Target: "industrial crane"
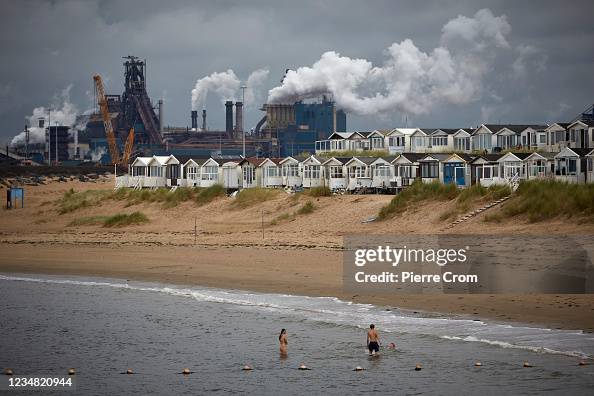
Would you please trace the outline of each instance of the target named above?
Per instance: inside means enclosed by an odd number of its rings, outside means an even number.
[[[101,76],[97,75],[93,75],[98,97],[98,102],[102,116],[110,154],[112,160],[112,164],[126,166],[129,161],[132,151],[134,143],[134,128],[132,127],[129,132],[125,145],[122,157],[120,157],[119,149],[116,140],[109,113],[107,101]]]

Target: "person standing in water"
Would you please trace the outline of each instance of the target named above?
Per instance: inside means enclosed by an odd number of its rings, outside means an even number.
[[[380,347],[379,340],[379,335],[377,331],[375,329],[375,325],[371,324],[369,329],[367,333],[367,344],[369,352],[370,355],[374,355],[379,352],[379,345]]]
[[[286,329],[282,329],[279,336],[280,349],[280,353],[283,357],[287,356],[288,352],[288,342]]]

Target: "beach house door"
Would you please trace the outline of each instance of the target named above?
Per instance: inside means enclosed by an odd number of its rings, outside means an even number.
[[[452,183],[454,182],[455,164],[453,163],[445,163],[444,166],[444,182],[445,184]]]
[[[463,165],[459,164],[455,168],[455,173],[456,185],[460,186],[464,186],[465,184],[465,169]]]

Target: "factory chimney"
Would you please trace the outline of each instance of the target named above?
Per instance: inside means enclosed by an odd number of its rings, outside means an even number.
[[[205,131],[206,131],[206,109],[203,109],[202,112],[202,130]]]
[[[226,112],[226,132],[230,134],[233,133],[233,102],[231,101],[227,101],[225,102]]]
[[[198,111],[194,110],[192,111],[191,112],[191,129],[196,130],[197,128],[197,112]]]
[[[236,128],[236,133],[239,134],[243,132],[243,103],[241,102],[236,102],[235,105]]]
[[[164,120],[163,115],[164,117],[163,108],[164,104],[162,99],[159,99],[158,103],[158,107],[159,125],[159,132],[163,133],[163,128]]]

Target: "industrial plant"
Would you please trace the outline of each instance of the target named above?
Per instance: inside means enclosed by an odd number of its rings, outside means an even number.
[[[325,95],[316,102],[297,102],[290,104],[264,104],[261,108],[263,115],[255,127],[247,129],[244,125],[244,102],[226,100],[224,114],[208,114],[209,117],[225,117],[225,130],[209,129],[207,121],[207,110],[203,108],[201,115],[196,109],[190,112],[187,126],[165,126],[164,118],[165,104],[163,100],[152,101],[147,91],[146,60],[133,56],[126,56],[124,63],[124,89],[122,94],[106,93],[101,76],[94,75],[96,105],[93,114],[77,117],[77,127],[70,125],[49,126],[51,120],[39,119],[39,128],[45,128],[45,145],[28,145],[13,148],[16,153],[37,163],[56,164],[66,164],[84,161],[94,161],[106,164],[126,164],[134,157],[170,154],[201,157],[226,156],[262,157],[295,155],[306,152],[315,153],[315,141],[327,139],[333,132],[346,132],[346,115],[344,111],[337,109],[333,101]]]

